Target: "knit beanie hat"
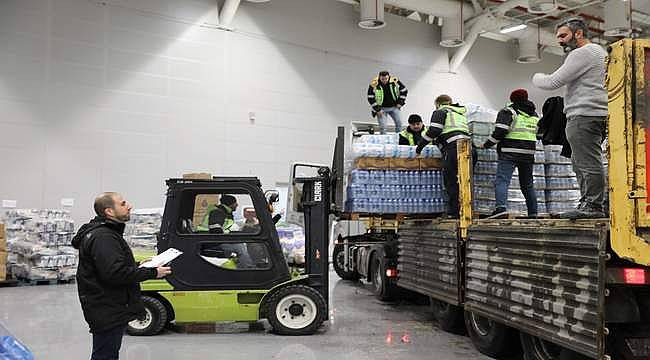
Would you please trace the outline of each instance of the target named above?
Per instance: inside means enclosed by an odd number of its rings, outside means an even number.
[[[408,119],[408,123],[410,124],[414,124],[422,121],[421,117],[417,114],[411,114]]]
[[[528,94],[526,90],[521,88],[514,90],[510,95],[510,100],[514,103],[519,103],[526,102],[528,99]]]

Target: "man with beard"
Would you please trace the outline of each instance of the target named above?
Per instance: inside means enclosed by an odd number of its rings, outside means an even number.
[[[518,169],[520,188],[526,200],[528,218],[536,218],[538,214],[537,207],[537,201],[533,183],[533,173],[534,157],[536,149],[536,142],[537,124],[539,119],[535,111],[535,105],[528,100],[528,92],[524,89],[515,89],[510,96],[510,104],[498,113],[494,130],[492,134],[481,147],[489,148],[497,144],[498,160],[495,187],[496,208],[490,217],[498,219],[507,215],[507,204],[508,190],[514,169]]]
[[[606,216],[603,211],[604,189],[604,171],[602,161],[602,143],[605,134],[608,109],[608,95],[604,85],[606,52],[601,46],[591,43],[588,37],[587,27],[581,19],[572,18],[560,23],[556,28],[556,36],[567,55],[562,66],[550,75],[538,73],[533,76],[532,81],[535,86],[547,90],[554,90],[566,85],[566,93],[564,101],[564,111],[567,117],[566,136],[572,151],[571,160],[580,186],[581,196],[577,209],[560,215],[565,218],[601,218]]]
[[[72,246],[79,250],[79,262],[76,277],[79,297],[85,320],[89,325],[93,340],[91,360],[119,359],[119,352],[123,335],[129,321],[145,316],[145,310],[141,299],[139,282],[156,278],[161,278],[171,273],[170,267],[147,268],[138,268],[131,250],[123,237],[126,222],[130,219],[131,205],[118,193],[106,192],[101,194],[95,199],[94,208],[97,216],[88,223],[82,226],[72,241]]]

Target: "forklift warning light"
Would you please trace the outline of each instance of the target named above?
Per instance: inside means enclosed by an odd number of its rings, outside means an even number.
[[[638,285],[645,284],[646,282],[645,270],[643,269],[625,268],[624,270],[623,268],[624,276],[624,280],[626,284],[634,284]]]
[[[386,269],[386,276],[390,278],[396,277],[397,275],[397,270],[395,269]]]

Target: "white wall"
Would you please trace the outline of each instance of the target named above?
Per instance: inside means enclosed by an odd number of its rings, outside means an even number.
[[[233,23],[233,33],[195,24],[214,23],[214,0],[105,0],[106,6],[89,0],[1,0],[0,11],[0,199],[17,199],[19,207],[59,207],[60,198],[75,198],[73,214],[78,222],[92,216],[92,200],[99,191],[119,190],[139,208],[163,206],[164,179],[193,171],[209,171],[216,174],[255,174],[268,186],[287,179],[289,161],[330,162],[336,125],[370,119],[365,94],[369,80],[381,69],[389,69],[411,89],[403,120],[413,111],[429,118],[434,97],[445,92],[464,102],[472,102],[494,107],[502,106],[512,88],[524,86],[531,89],[531,98],[540,105],[547,94],[532,90],[529,80],[534,71],[552,71],[561,60],[548,54],[542,64],[520,65],[512,61],[511,45],[480,38],[458,74],[449,74],[447,51],[437,45],[440,36],[436,27],[388,15],[386,28],[378,31],[360,30],[356,25],[358,14],[352,6],[333,0],[275,0],[261,5],[243,1]],[[256,121],[249,121],[249,112],[255,112]]]

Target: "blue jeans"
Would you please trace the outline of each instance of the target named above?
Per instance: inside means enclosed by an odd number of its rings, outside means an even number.
[[[496,208],[507,208],[508,189],[515,167],[517,167],[519,175],[520,188],[525,198],[527,207],[528,216],[538,215],[537,204],[537,199],[533,182],[533,163],[512,161],[499,159],[498,161],[495,185]]]
[[[402,130],[401,115],[400,116],[401,111],[396,107],[389,107],[387,108],[381,108],[384,114],[382,115],[377,114],[377,118],[379,123],[380,129],[381,134],[385,134],[387,131],[387,119],[390,114],[394,122],[396,130],[395,132],[399,132]]]

